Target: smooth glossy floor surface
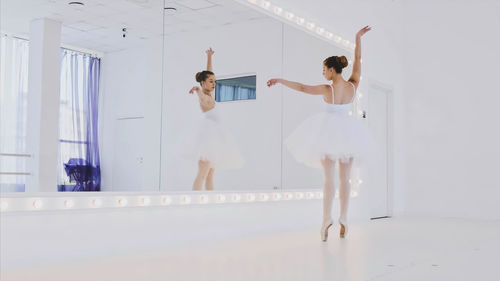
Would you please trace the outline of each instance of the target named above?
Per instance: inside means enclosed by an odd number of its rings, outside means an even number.
[[[296,232],[275,233],[262,236],[256,236],[204,245],[164,249],[151,252],[55,264],[5,271],[1,275],[1,281],[18,280],[65,280],[212,280],[217,281],[228,280],[365,280],[409,281],[413,280],[440,281],[463,280],[477,281],[490,280],[500,280],[500,221],[475,221],[455,219],[383,219],[351,225],[346,239],[340,239],[338,234],[339,228],[337,223],[330,229],[329,242],[320,242],[319,228]],[[204,236],[203,229],[199,229],[199,235]]]

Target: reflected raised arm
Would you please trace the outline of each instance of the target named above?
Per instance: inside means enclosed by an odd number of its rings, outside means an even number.
[[[208,48],[210,49],[206,50],[207,58],[207,70],[213,72],[212,63],[212,57],[215,52],[211,49],[213,48]]]

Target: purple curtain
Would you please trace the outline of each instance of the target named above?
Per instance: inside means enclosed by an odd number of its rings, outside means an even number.
[[[87,92],[88,111],[87,112],[87,152],[86,159],[90,167],[90,181],[87,187],[87,190],[92,191],[100,191],[100,184],[101,180],[100,171],[100,164],[98,140],[98,100],[99,88],[100,66],[100,58],[89,57],[89,70]]]
[[[98,103],[100,68],[100,59],[81,53],[63,49],[61,59],[61,92],[59,141],[60,169],[60,174],[58,187],[59,191],[100,191],[100,164],[98,142]]]

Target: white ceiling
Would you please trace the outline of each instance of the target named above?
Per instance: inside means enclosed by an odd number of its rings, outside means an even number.
[[[49,18],[62,22],[62,44],[103,52],[112,52],[141,44],[148,39],[161,36],[164,31],[166,35],[203,29],[266,17],[268,17],[248,7],[231,0],[165,0],[165,7],[174,7],[178,10],[175,14],[163,16],[164,0],[76,0],[85,4],[84,6],[72,6],[67,3],[75,0],[0,0],[0,28],[2,32],[25,38],[29,38],[29,24],[31,20],[39,18]],[[123,27],[127,27],[127,35],[125,39],[121,36]],[[165,19],[165,28],[162,27]]]

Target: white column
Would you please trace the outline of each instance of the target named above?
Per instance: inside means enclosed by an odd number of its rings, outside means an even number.
[[[29,51],[28,86],[27,139],[27,150],[32,156],[28,162],[28,170],[32,175],[26,178],[26,192],[57,192],[58,137],[60,86],[60,63],[61,23],[48,19],[37,19],[30,22]]]

